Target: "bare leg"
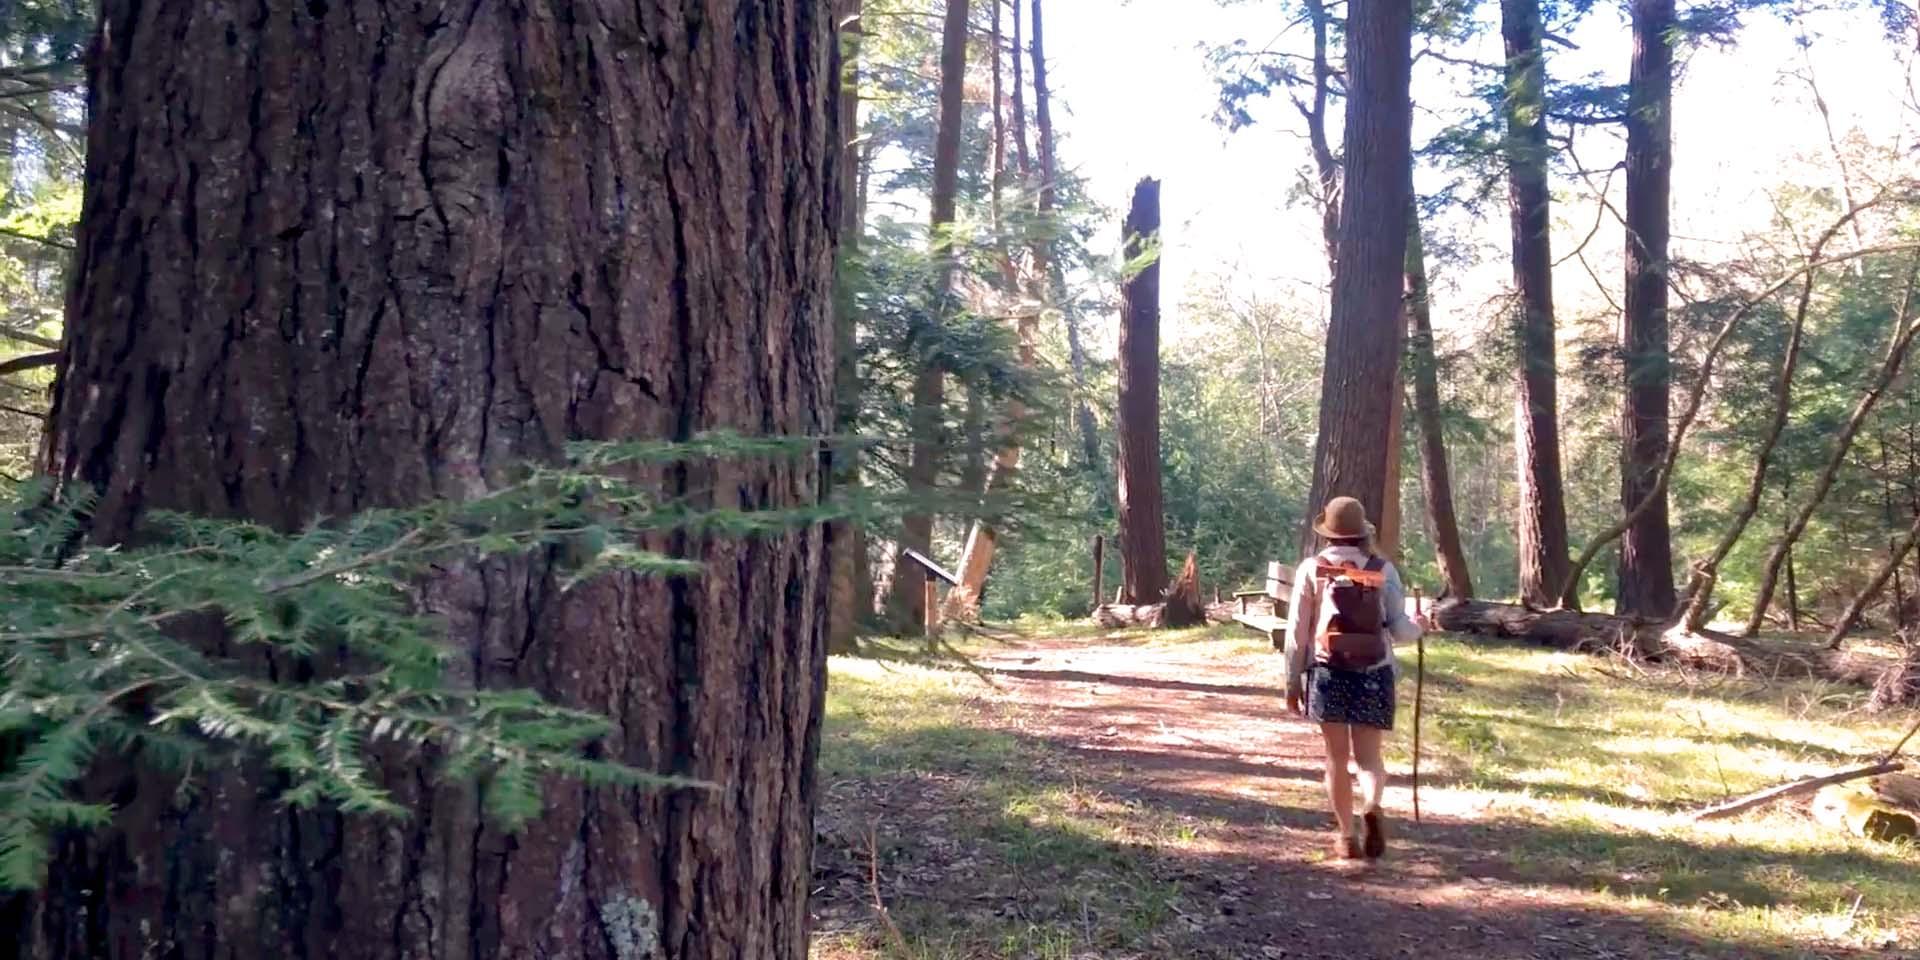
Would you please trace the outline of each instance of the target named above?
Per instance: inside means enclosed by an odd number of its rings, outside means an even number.
[[[1352,781],[1348,772],[1350,729],[1348,724],[1322,723],[1320,727],[1326,749],[1326,766],[1325,783],[1338,828],[1342,836],[1352,837],[1353,803]],[[1375,747],[1377,753],[1378,742],[1376,738]]]
[[[1387,775],[1382,754],[1383,731],[1377,728],[1360,726],[1351,726],[1352,753],[1359,768],[1359,779],[1361,788],[1360,813],[1376,812],[1380,805],[1387,779]]]

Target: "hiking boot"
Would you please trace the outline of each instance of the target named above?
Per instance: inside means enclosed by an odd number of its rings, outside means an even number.
[[[1366,857],[1372,859],[1381,857],[1386,847],[1386,840],[1384,826],[1384,818],[1376,810],[1363,815],[1364,835],[1364,853]]]
[[[1333,843],[1333,858],[1338,859],[1354,860],[1362,858],[1362,849],[1360,843],[1352,834],[1336,834]]]

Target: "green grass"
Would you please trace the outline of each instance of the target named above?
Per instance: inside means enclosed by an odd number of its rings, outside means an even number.
[[[1920,933],[1920,858],[1913,849],[1846,837],[1813,822],[1791,800],[1739,820],[1695,824],[1685,811],[1794,778],[1826,772],[1885,752],[1913,717],[1868,718],[1857,711],[1865,691],[1816,682],[1692,682],[1679,674],[1610,666],[1585,655],[1440,639],[1428,644],[1424,761],[1428,785],[1458,788],[1457,802],[1489,804],[1506,826],[1499,834],[1512,868],[1529,880],[1580,887],[1667,910],[1663,923],[1721,940],[1776,945],[1815,936],[1873,944],[1896,927],[1908,938]],[[1394,738],[1395,763],[1404,769],[1411,756],[1411,737]],[[1403,729],[1411,729],[1411,697],[1403,696]]]
[[[1694,682],[1682,675],[1531,648],[1433,638],[1428,643],[1423,752],[1423,802],[1439,818],[1418,829],[1424,842],[1493,852],[1518,883],[1581,897],[1592,910],[1634,914],[1650,929],[1772,957],[1803,955],[1807,944],[1869,947],[1920,942],[1920,852],[1852,838],[1815,824],[1791,801],[1738,820],[1695,825],[1686,814],[1694,807],[1800,776],[1832,770],[1885,751],[1913,716],[1869,718],[1857,712],[1864,690],[1814,682]],[[916,643],[869,649],[866,657],[833,660],[821,763],[831,811],[835,790],[871,791],[892,821],[830,824],[821,858],[839,856],[862,883],[857,921],[822,935],[815,960],[920,960],[1160,955],[1187,891],[1156,864],[1203,851],[1224,826],[1114,796],[1086,783],[1055,749],[1019,733],[1022,721],[957,657],[1008,641],[957,634],[938,656]],[[1229,659],[1267,650],[1261,637],[1231,627],[1168,633],[1083,630],[1086,642],[1182,647],[1189,653]],[[892,928],[873,922],[860,837],[871,827],[879,838],[878,864]],[[1390,763],[1403,774],[1411,761],[1412,656],[1405,656],[1400,731],[1391,740]],[[1291,782],[1277,793],[1312,805],[1312,786]]]
[[[1172,916],[1178,885],[1155,877],[1141,853],[1156,846],[1196,841],[1208,825],[1140,808],[1076,783],[1044,748],[1014,735],[975,726],[972,701],[986,689],[978,678],[950,659],[912,657],[913,661],[836,658],[832,665],[821,766],[823,783],[855,783],[895,800],[917,790],[914,811],[938,810],[941,821],[847,826],[889,832],[902,842],[879,853],[882,877],[925,869],[951,869],[955,844],[978,870],[952,879],[954,890],[984,887],[994,892],[981,902],[1014,909],[989,910],[933,897],[889,902],[889,915],[898,933],[870,928],[821,937],[814,954],[823,960],[880,956],[900,960],[974,957],[1069,958],[1090,944],[1115,949],[1138,947]]]

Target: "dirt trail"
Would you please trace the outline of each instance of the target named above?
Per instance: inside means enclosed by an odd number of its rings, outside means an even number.
[[[1218,958],[1346,958],[1391,957],[1556,958],[1841,957],[1848,950],[1779,951],[1724,947],[1662,923],[1659,907],[1631,908],[1577,884],[1527,884],[1516,879],[1497,840],[1503,831],[1531,829],[1531,824],[1481,819],[1467,794],[1422,789],[1423,823],[1413,824],[1406,778],[1397,776],[1386,798],[1391,840],[1387,857],[1374,863],[1330,859],[1331,820],[1321,799],[1318,732],[1286,714],[1280,694],[1277,657],[1265,653],[1222,656],[1217,644],[1153,646],[1127,642],[1022,641],[975,660],[993,680],[976,705],[981,724],[1039,740],[1065,755],[1073,781],[1139,810],[1204,824],[1192,837],[1155,852],[1157,868],[1183,890],[1166,956]],[[914,817],[915,798],[897,791],[884,801],[895,817]],[[942,895],[937,863],[928,863],[928,895]],[[1135,955],[1074,952],[1074,958]],[[1410,676],[1400,693],[1412,696]]]

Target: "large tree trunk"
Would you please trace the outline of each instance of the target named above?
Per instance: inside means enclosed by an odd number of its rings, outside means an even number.
[[[1320,416],[1310,505],[1316,507],[1331,496],[1348,494],[1361,500],[1372,517],[1383,516],[1395,398],[1392,393],[1404,335],[1402,286],[1406,244],[1406,216],[1409,205],[1411,14],[1410,5],[1392,0],[1352,0],[1348,20],[1348,100],[1340,238],[1320,402]],[[1310,548],[1313,538],[1309,529],[1302,538]]]
[[[1413,404],[1420,435],[1421,465],[1426,508],[1447,598],[1472,599],[1474,591],[1455,515],[1451,475],[1442,422],[1435,349],[1423,241],[1417,205],[1410,203],[1405,268],[1406,300],[1412,334],[1409,353],[1413,384]]]
[[[1897,377],[1915,339],[1920,337],[1920,319],[1916,319],[1916,282],[1920,277],[1920,255],[1909,270],[1890,343],[1879,368],[1837,437],[1824,468],[1807,499],[1794,514],[1786,530],[1770,552],[1763,569],[1745,631],[1748,636],[1756,635],[1764,621],[1781,569],[1833,485],[1850,452],[1852,443],[1886,391]]]
[[[1806,320],[1819,271],[1809,268],[1804,276],[1780,366],[1776,376],[1772,416],[1755,456],[1753,476],[1734,517],[1712,553],[1693,567],[1682,624],[1687,630],[1698,631],[1704,626],[1716,584],[1719,566],[1732,551],[1761,505],[1772,458],[1789,419],[1792,405],[1792,388],[1801,351]],[[1850,217],[1837,222],[1814,242],[1808,252],[1809,263],[1820,261],[1826,246],[1845,224],[1857,219]]]
[[[856,258],[863,229],[860,189],[861,152],[851,147],[859,133],[858,63],[864,27],[861,21],[862,0],[840,0],[834,16],[840,25],[840,41],[843,61],[838,106],[840,122],[840,253],[836,279],[835,320],[835,433],[843,438],[853,436],[858,430],[861,390],[857,361],[857,317],[847,264]],[[871,582],[862,567],[867,547],[864,527],[854,521],[840,520],[827,527],[831,573],[828,642],[830,652],[845,653],[855,650],[860,617],[871,613]],[[849,444],[831,449],[833,490],[843,495],[855,493],[861,485],[859,447]]]
[[[1674,26],[1674,0],[1631,0],[1633,46],[1627,115],[1625,289],[1620,338],[1625,364],[1625,396],[1622,415],[1621,509],[1639,514],[1621,537],[1616,611],[1655,619],[1672,615],[1676,605],[1666,490],[1656,490],[1656,479],[1667,453],[1671,378],[1667,306],[1673,52],[1668,37]],[[1658,498],[1644,510],[1637,506],[1652,495]]]
[[[1118,516],[1123,567],[1122,604],[1151,604],[1160,600],[1167,586],[1159,440],[1159,258],[1160,222],[1159,181],[1144,178],[1136,185],[1124,229],[1124,259],[1137,271],[1123,282],[1118,354],[1119,362],[1116,441],[1118,448]],[[1136,262],[1150,250],[1153,257],[1143,266]]]
[[[1510,250],[1517,304],[1515,312],[1516,368],[1515,446],[1520,497],[1516,528],[1520,594],[1523,604],[1552,606],[1568,570],[1569,556],[1557,406],[1557,350],[1552,289],[1551,218],[1545,95],[1546,81],[1539,0],[1501,0],[1502,26],[1506,54],[1505,151],[1509,173]]]
[[[962,123],[966,49],[969,38],[968,0],[947,0],[941,54],[941,82],[931,195],[930,246],[936,271],[928,327],[917,332],[915,347],[921,352],[910,399],[912,446],[906,479],[909,496],[931,498],[938,476],[944,401],[944,371],[937,357],[940,326],[953,306],[956,266],[949,230],[954,220]],[[894,628],[904,632],[919,630],[925,619],[925,572],[918,564],[895,561],[889,606]],[[902,518],[900,547],[931,555],[933,517],[923,502]]]
[[[708,2],[673,18],[629,4],[468,4],[442,18],[368,0],[268,6],[104,0],[90,83],[86,192],[48,466],[61,485],[99,490],[92,534],[116,541],[152,509],[241,517],[286,530],[374,506],[481,495],[576,439],[685,437],[708,428],[818,436],[831,427],[837,56],[829,4]],[[99,787],[118,809],[112,829],[62,839],[48,886],[0,940],[28,958],[257,958],[804,958],[828,585],[825,535],[814,528],[745,542],[676,535],[645,544],[707,562],[697,581],[612,574],[566,590],[550,556],[437,566],[418,585],[424,610],[445,622],[459,680],[524,687],[612,718],[605,757],[712,781],[718,789],[674,794],[553,783],[542,816],[511,838],[480,821],[472,792],[434,785],[414,755],[394,755],[382,778],[410,817],[384,820],[290,811],[260,764],[201,768],[199,790],[103,756]],[[782,509],[816,502],[825,478],[811,461],[691,464],[657,474],[662,493],[702,509]]]

